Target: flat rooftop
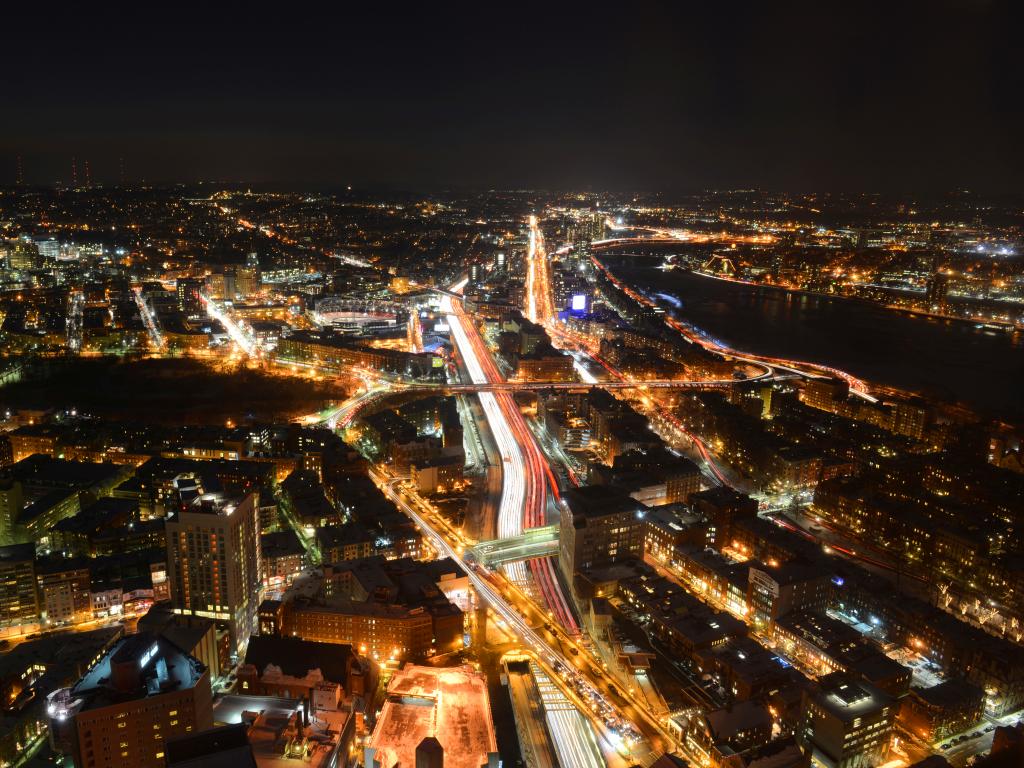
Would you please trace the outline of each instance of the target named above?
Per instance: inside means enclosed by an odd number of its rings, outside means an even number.
[[[267,711],[281,713],[293,713],[299,711],[303,702],[299,699],[265,696],[235,695],[224,695],[214,703],[213,714],[214,723],[218,725],[231,725],[244,722],[243,714]]]
[[[818,680],[820,689],[817,699],[818,703],[842,722],[850,722],[859,717],[872,714],[885,707],[892,706],[894,699],[868,683],[844,676],[842,673],[834,673]]]
[[[350,713],[343,711],[312,711],[308,727],[302,724],[303,701],[296,699],[262,696],[229,695],[219,700],[214,709],[214,722],[224,725],[243,723],[248,727],[247,736],[259,768],[294,768],[299,765],[315,768],[326,768],[334,763]],[[290,751],[286,751],[288,739],[281,736],[291,736]]]
[[[141,632],[121,639],[87,671],[72,689],[72,695],[86,699],[83,710],[105,706],[114,701],[138,700],[170,691],[179,691],[194,687],[207,670],[200,662],[163,637],[145,632]],[[117,687],[113,668],[118,665],[132,665],[135,673],[122,679],[129,687]]]
[[[424,738],[433,737],[442,745],[445,768],[479,768],[488,762],[488,754],[498,751],[489,704],[486,679],[470,667],[436,668],[410,664],[395,674],[388,688],[388,695],[370,742],[370,747],[377,750],[376,756],[383,768],[416,765],[415,750]]]

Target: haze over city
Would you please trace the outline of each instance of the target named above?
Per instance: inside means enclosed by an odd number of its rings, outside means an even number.
[[[0,129],[0,148],[8,160],[3,181],[14,181],[14,157],[22,155],[26,182],[69,181],[71,158],[90,159],[95,180],[143,182],[225,181],[436,189],[451,186],[580,188],[664,191],[757,187],[788,190],[923,191],[963,188],[1018,192],[1023,157],[1016,129],[1021,119],[1022,66],[1015,50],[1012,4],[950,0],[936,3],[882,3],[851,7],[818,3],[707,5],[647,3],[628,8],[530,4],[507,8],[409,6],[399,11],[365,8],[282,11],[270,16],[206,8],[201,14],[103,10],[82,18],[15,10],[12,27],[45,31],[42,45],[34,35],[13,35],[4,47],[6,103],[21,116]]]

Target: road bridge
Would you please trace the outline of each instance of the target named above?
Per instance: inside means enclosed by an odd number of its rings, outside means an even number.
[[[509,563],[556,554],[558,545],[558,526],[550,525],[525,530],[522,534],[478,543],[471,548],[470,552],[477,561],[490,568]]]
[[[726,388],[747,381],[771,381],[796,377],[792,375],[770,375],[770,374],[746,379],[694,380],[642,380],[581,382],[577,381],[522,381],[475,383],[408,382],[403,391],[425,390],[423,391],[466,392],[560,390],[575,390],[580,391],[596,388],[617,390],[628,389],[717,389]]]
[[[429,290],[442,295],[462,301],[465,297],[460,293],[454,292],[443,288],[432,286],[427,289]]]

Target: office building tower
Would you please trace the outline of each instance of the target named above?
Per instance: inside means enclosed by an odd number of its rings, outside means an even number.
[[[183,504],[169,516],[166,525],[168,556],[167,561],[173,608],[179,614],[213,619],[231,633],[233,653],[241,653],[254,629],[261,595],[261,557],[258,512],[258,494],[251,492],[241,498],[228,498],[214,494],[203,494]]]
[[[0,481],[0,546],[6,546],[17,542],[16,534],[20,515],[25,505],[25,498],[22,483],[11,477],[2,477]]]
[[[41,266],[41,258],[38,247],[35,243],[20,238],[9,250],[8,258],[10,269],[25,271],[35,269]]]
[[[57,260],[60,254],[60,243],[54,238],[42,238],[36,240],[35,244],[40,257],[46,262],[53,262]]]
[[[40,610],[36,582],[35,557],[35,545],[31,542],[0,547],[0,628],[9,632],[17,633],[18,626],[26,629],[39,623]]]
[[[929,279],[926,284],[926,300],[930,306],[940,306],[946,303],[948,288],[948,278],[946,274],[936,271]]]
[[[204,280],[195,278],[179,278],[176,282],[176,293],[178,308],[181,312],[190,315],[202,312],[202,305],[200,297],[204,287]]]

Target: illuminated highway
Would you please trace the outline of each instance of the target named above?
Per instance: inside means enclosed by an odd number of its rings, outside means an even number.
[[[162,349],[164,345],[164,341],[156,320],[143,294],[141,286],[134,286],[132,291],[144,325],[154,348],[158,350]]]
[[[602,768],[605,764],[591,724],[582,714],[569,698],[564,695],[547,674],[537,663],[531,663],[531,670],[542,697],[545,718],[560,765],[584,768]]]
[[[551,322],[555,317],[554,304],[550,275],[549,262],[545,247],[543,235],[538,225],[537,216],[529,216],[529,242],[527,256],[527,273],[525,289],[526,309],[526,316],[532,322],[544,324]]]
[[[503,476],[502,494],[497,517],[497,532],[499,539],[521,535],[524,529],[545,525],[547,503],[546,480],[550,471],[514,400],[508,393],[480,392],[479,397],[501,455]],[[445,294],[441,304],[454,340],[473,384],[502,381],[501,376],[475,327],[465,314],[460,302]],[[544,558],[529,561],[529,569],[546,604],[559,624],[574,634],[579,630],[573,612],[563,594],[551,559]],[[528,583],[526,564],[520,562],[506,566],[513,581],[521,586]],[[465,281],[453,287],[456,292],[464,287]],[[557,487],[552,481],[552,491],[557,494]]]
[[[490,392],[480,392],[479,398],[501,455],[503,480],[502,492],[497,521],[497,533],[499,538],[515,537],[521,534],[523,529],[522,512],[525,502],[525,470],[520,452],[495,394]],[[463,326],[461,313],[455,314],[452,298],[446,297],[442,301],[442,310],[448,313],[447,318],[453,341],[460,352],[471,380],[477,384],[487,383],[488,379],[479,360],[473,350],[468,336]],[[513,581],[520,584],[526,584],[526,566],[520,562],[506,567]]]
[[[520,561],[534,557],[547,556],[557,552],[558,540],[558,525],[552,525],[528,529],[519,537],[510,537],[477,543],[472,549],[473,554],[479,562],[489,568],[509,562]]]
[[[851,393],[872,402],[877,400],[869,394],[865,382],[844,371],[823,364],[791,360],[742,352],[710,339],[671,317],[666,315],[663,322],[684,336],[687,340],[713,352],[729,356],[741,361],[768,365],[783,371],[809,377],[833,376],[841,378],[847,382]],[[620,281],[596,256],[591,256],[591,261],[614,285],[636,301],[650,308],[658,308],[657,304]],[[601,241],[600,244],[632,242],[628,239]]]
[[[612,390],[645,388],[668,389],[718,389],[733,386],[738,382],[735,378],[712,380],[659,379],[626,379],[606,381],[599,381],[586,371],[580,374],[582,382],[532,380],[515,382],[503,381],[465,384],[445,383],[404,382],[409,388],[428,390],[442,390],[447,392],[518,391],[557,390],[581,390],[591,386]],[[770,371],[747,379],[747,381],[793,378],[798,374],[782,375],[774,375]]]
[[[619,712],[627,723],[638,722],[643,724],[648,737],[667,745],[673,744],[672,739],[656,716],[648,711],[643,703],[630,697],[618,689],[610,675],[598,666],[584,661],[586,651],[577,640],[554,622],[547,625],[544,631],[535,630],[526,616],[533,613],[535,623],[544,621],[531,601],[496,583],[497,577],[463,560],[464,546],[457,541],[458,531],[451,530],[443,535],[444,523],[434,516],[426,502],[402,487],[405,478],[390,478],[372,469],[370,475],[387,497],[416,523],[440,557],[449,557],[462,568],[479,596],[521,641],[549,666],[559,671],[564,684],[570,684],[592,697]],[[634,747],[640,740],[639,734],[630,726],[618,730],[626,748]],[[572,657],[562,652],[563,647],[573,648],[576,652]],[[566,734],[566,738],[581,739],[586,735],[578,733]],[[575,746],[582,754],[587,748],[582,743]]]
[[[391,394],[394,390],[385,384],[376,384],[365,391],[350,397],[340,404],[317,413],[310,414],[300,419],[299,423],[309,426],[324,424],[333,429],[346,429],[363,409]]]
[[[220,322],[225,329],[230,339],[246,354],[251,357],[256,355],[258,351],[258,344],[245,328],[232,318],[224,308],[219,305],[217,301],[210,299],[200,292],[199,297],[204,306],[209,317]]]
[[[68,345],[71,351],[79,354],[82,348],[83,332],[83,317],[84,295],[80,289],[69,290],[68,299],[68,310],[67,329]]]

